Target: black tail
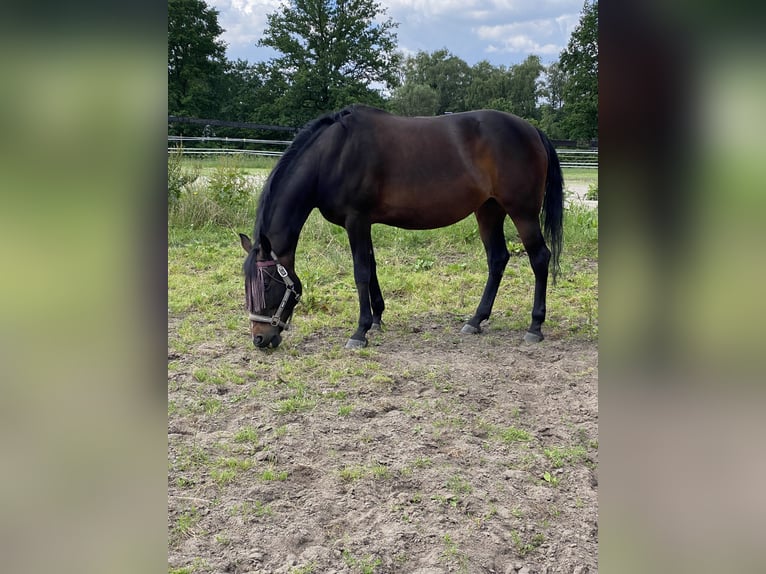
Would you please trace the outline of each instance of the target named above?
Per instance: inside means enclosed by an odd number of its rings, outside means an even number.
[[[537,129],[546,148],[548,156],[548,169],[545,194],[542,211],[544,236],[552,251],[551,268],[554,286],[560,269],[559,259],[562,248],[563,234],[563,214],[564,210],[563,193],[563,176],[558,156],[552,143],[542,131]]]

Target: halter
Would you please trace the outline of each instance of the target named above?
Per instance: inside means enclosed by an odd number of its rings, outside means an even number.
[[[280,327],[284,329],[289,329],[289,325],[290,317],[283,321],[281,317],[283,312],[289,301],[291,294],[295,299],[295,304],[299,303],[301,295],[295,289],[295,285],[293,281],[290,277],[285,267],[278,262],[276,255],[272,252],[272,260],[262,261],[257,261],[256,266],[262,268],[275,266],[278,274],[286,288],[282,299],[277,309],[272,317],[249,313],[249,320],[255,322],[264,323]]]

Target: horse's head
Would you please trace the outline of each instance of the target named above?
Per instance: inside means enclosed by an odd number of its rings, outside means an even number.
[[[255,346],[264,349],[270,346],[276,348],[281,342],[281,332],[288,327],[295,305],[299,302],[301,294],[301,284],[295,273],[279,263],[271,250],[271,246],[265,237],[261,237],[259,244],[254,249],[248,236],[240,234],[242,246],[248,254],[244,264],[246,306],[249,316],[252,339]]]

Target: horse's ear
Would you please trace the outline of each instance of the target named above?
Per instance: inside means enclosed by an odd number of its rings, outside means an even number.
[[[241,244],[245,252],[249,254],[252,249],[252,243],[250,239],[247,235],[240,233],[239,233]]]

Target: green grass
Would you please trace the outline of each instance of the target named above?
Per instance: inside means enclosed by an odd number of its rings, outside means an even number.
[[[277,162],[277,158],[262,156],[258,156],[247,154],[236,155],[239,167],[247,173],[264,173],[268,174]],[[196,156],[188,152],[183,154],[181,163],[183,168],[190,171],[194,170],[198,170],[202,173],[209,171],[213,171],[220,166],[223,156],[213,156],[209,155],[201,156]]]

